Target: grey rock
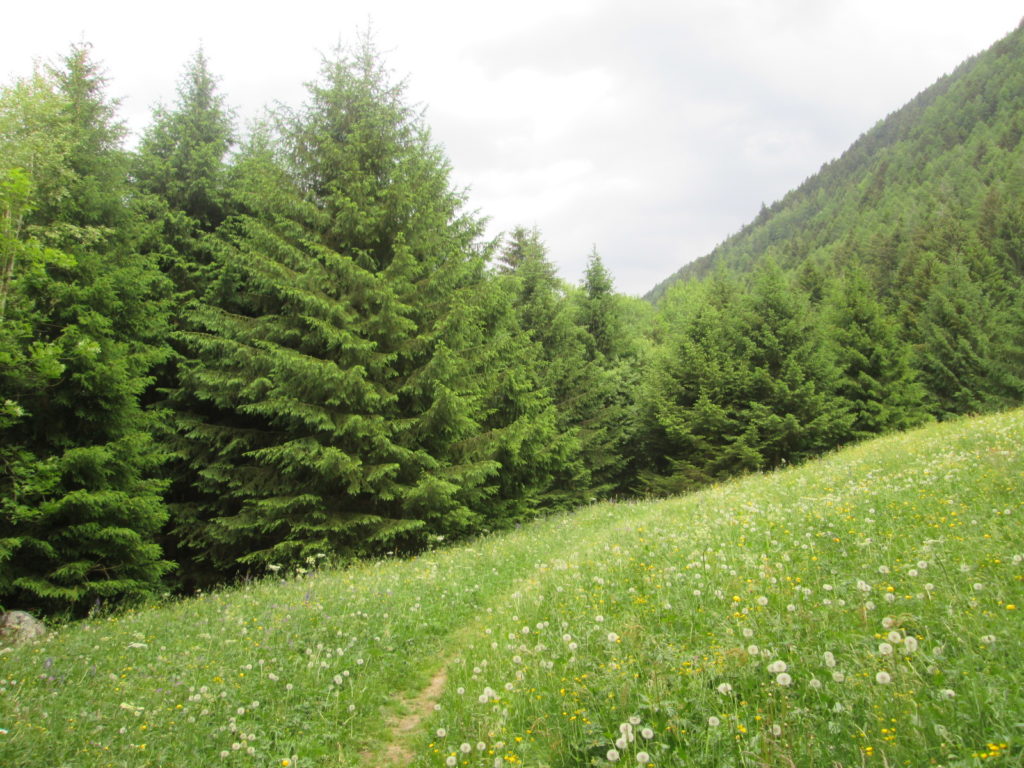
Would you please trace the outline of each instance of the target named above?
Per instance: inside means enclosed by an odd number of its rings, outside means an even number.
[[[0,615],[0,639],[6,645],[17,645],[33,641],[44,637],[47,632],[43,623],[26,612],[22,611],[8,611]]]

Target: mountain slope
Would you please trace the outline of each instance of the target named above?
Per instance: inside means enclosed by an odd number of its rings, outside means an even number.
[[[907,267],[908,251],[929,250],[946,257],[954,250],[978,245],[992,253],[1002,268],[1024,273],[1024,142],[1024,29],[1019,28],[986,51],[970,59],[865,133],[841,156],[770,207],[764,208],[756,219],[705,256],[685,266],[650,291],[645,298],[656,302],[673,282],[683,279],[698,279],[720,267],[746,271],[767,254],[773,254],[784,267],[795,268],[812,262],[821,267],[857,260],[873,270],[881,292],[891,291],[899,270]]]
[[[932,765],[1019,764],[1024,755],[1019,713],[1024,709],[1024,651],[1017,613],[1024,608],[1021,486],[1024,481],[1024,410],[952,422],[871,441],[793,469],[743,479],[663,502],[595,506],[417,558],[293,574],[154,608],[76,623],[35,645],[0,652],[0,764],[30,766],[279,766],[283,768],[340,768],[344,766],[597,766]],[[401,715],[417,723],[414,732],[400,733]]]

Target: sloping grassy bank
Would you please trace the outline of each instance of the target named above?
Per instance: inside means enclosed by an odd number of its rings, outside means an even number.
[[[44,642],[0,657],[0,764],[25,766],[333,766],[382,764],[383,747],[391,738],[387,716],[445,666],[448,682],[412,746],[415,766],[624,765],[687,766],[1020,765],[1024,760],[1024,621],[1024,412],[1017,411],[872,441],[796,469],[726,484],[680,499],[647,504],[601,505],[411,561],[378,563],[261,583],[67,629]]]

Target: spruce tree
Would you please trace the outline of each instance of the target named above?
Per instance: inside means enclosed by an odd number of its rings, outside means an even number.
[[[304,109],[281,120],[278,135],[259,135],[239,160],[237,194],[243,212],[219,228],[214,280],[190,314],[191,327],[178,336],[190,355],[176,396],[184,452],[196,478],[198,499],[177,511],[175,531],[186,546],[221,571],[299,561],[320,553],[347,556],[422,545],[433,535],[459,535],[488,525],[488,501],[514,491],[498,476],[506,453],[531,440],[535,428],[514,413],[496,414],[500,364],[488,347],[488,334],[505,332],[490,324],[480,221],[462,212],[463,196],[451,186],[447,162],[368,44],[353,56],[326,61]]]
[[[640,489],[654,494],[681,493],[720,479],[759,468],[763,462],[755,446],[748,445],[747,390],[750,374],[745,361],[738,329],[741,296],[738,284],[724,273],[717,273],[707,285],[680,284],[671,288],[660,313],[661,339],[651,359],[640,399],[644,403],[642,427],[646,457],[641,460]]]
[[[536,343],[537,355],[537,380],[557,408],[557,431],[563,444],[561,453],[565,459],[557,471],[555,480],[543,504],[553,508],[568,507],[591,495],[592,477],[583,453],[581,430],[593,411],[597,368],[587,358],[587,335],[577,321],[567,287],[558,277],[538,230],[521,228],[514,230],[501,255],[498,278],[513,300],[520,328]]]
[[[756,274],[739,316],[737,330],[750,377],[745,394],[747,402],[745,442],[758,453],[760,466],[771,469],[784,461],[800,461],[849,440],[852,419],[843,400],[835,393],[840,373],[806,298],[775,264],[767,263]]]
[[[571,294],[577,306],[577,323],[582,327],[587,356],[586,364],[592,369],[591,382],[586,385],[589,395],[580,423],[583,458],[590,474],[592,490],[599,497],[618,491],[627,491],[632,484],[630,447],[635,425],[634,416],[640,373],[638,344],[630,335],[626,320],[626,305],[623,297],[615,293],[613,278],[604,265],[595,247],[589,257],[581,289]]]
[[[924,407],[925,390],[918,380],[912,361],[912,348],[899,337],[898,325],[874,296],[873,289],[863,272],[853,269],[846,277],[833,281],[826,298],[827,333],[841,374],[836,393],[846,401],[853,420],[850,426],[852,438],[859,439],[907,428],[921,422],[926,415]]]
[[[582,295],[578,301],[580,308],[580,321],[588,335],[588,353],[591,359],[602,359],[612,363],[627,352],[621,307],[617,296],[614,292],[614,281],[594,247],[588,258],[582,289]]]
[[[656,449],[641,477],[644,489],[658,493],[683,491],[742,472],[778,467],[785,462],[801,461],[848,439],[852,419],[843,400],[836,394],[839,372],[809,309],[807,297],[786,280],[776,265],[764,266],[746,293],[728,274],[719,274],[706,288],[672,291],[679,296],[664,309],[665,337],[654,357],[647,393],[646,429]]]
[[[205,270],[210,260],[206,239],[226,218],[230,210],[229,177],[225,158],[235,142],[231,113],[226,107],[204,53],[200,48],[189,62],[179,85],[177,102],[172,108],[158,107],[153,114],[153,121],[144,133],[132,164],[134,204],[154,226],[148,246],[160,255],[162,269],[173,279],[176,290],[185,297],[203,287]]]
[[[990,300],[963,262],[957,259],[941,267],[935,286],[925,303],[916,329],[917,347],[917,364],[921,371],[921,380],[928,390],[930,409],[938,417],[981,412],[1000,407],[1004,402],[997,379],[993,374],[999,369],[994,338],[997,313]]]
[[[104,92],[104,78],[85,47],[78,46],[58,66],[3,94],[0,157],[27,158],[42,150],[43,162],[21,168],[30,184],[19,240],[44,256],[11,277],[2,344],[10,366],[0,366],[0,397],[4,400],[2,500],[0,504],[0,597],[7,605],[81,611],[96,601],[139,595],[155,589],[168,568],[155,538],[166,516],[156,473],[163,458],[152,442],[158,415],[143,410],[138,400],[150,382],[150,371],[165,353],[161,342],[166,330],[165,290],[154,264],[133,249],[133,221],[124,204],[127,195],[124,154],[119,145],[124,133]]]
[[[233,209],[231,189],[232,181],[226,156],[235,142],[232,118],[201,48],[189,61],[177,88],[177,101],[169,108],[161,106],[154,111],[151,125],[145,130],[131,164],[132,190],[131,204],[144,223],[139,246],[154,256],[173,287],[171,326],[178,331],[188,322],[188,302],[204,292],[213,278],[212,265],[215,242],[213,235]],[[178,372],[189,351],[178,344],[169,359],[158,369],[146,400],[157,406],[168,407],[167,394],[179,387]],[[184,461],[172,459],[165,468],[170,484],[167,494],[168,503],[175,506],[193,503],[196,493],[194,478]],[[177,557],[178,541],[174,535],[160,537],[169,556]],[[172,430],[160,434],[160,441],[174,452],[175,443]],[[179,570],[177,576],[187,584],[196,580],[191,567]],[[188,407],[194,411],[199,404],[192,402]]]

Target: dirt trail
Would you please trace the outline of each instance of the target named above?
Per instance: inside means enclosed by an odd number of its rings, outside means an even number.
[[[393,716],[388,723],[391,734],[390,742],[381,754],[375,755],[366,752],[362,755],[365,764],[381,768],[400,768],[408,765],[415,755],[406,744],[411,736],[416,733],[423,721],[429,717],[442,692],[447,681],[447,663],[431,678],[427,686],[413,698],[401,700],[400,704],[406,713],[400,716]]]

